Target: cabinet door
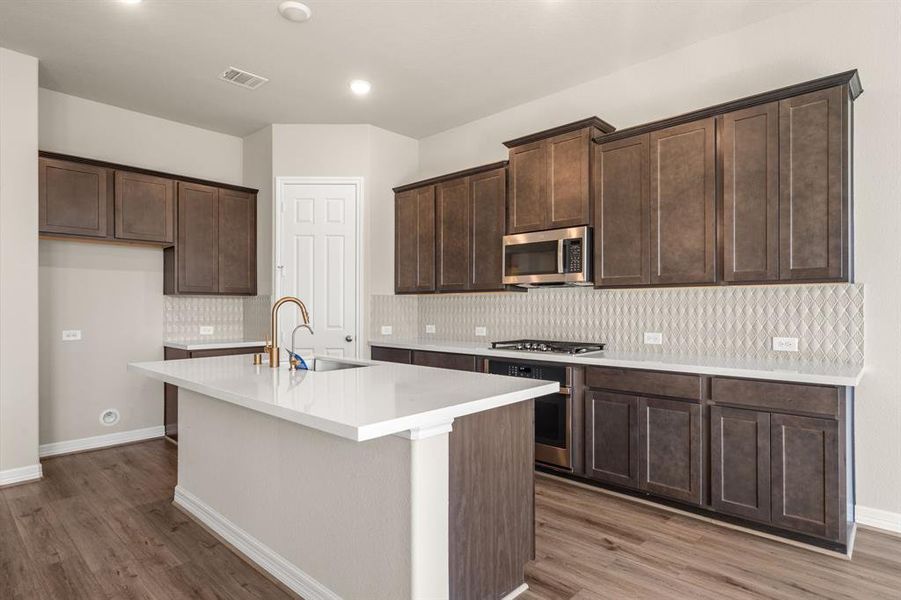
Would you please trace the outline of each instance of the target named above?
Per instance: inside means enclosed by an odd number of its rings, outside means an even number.
[[[650,283],[649,188],[649,135],[645,134],[601,145],[595,152],[595,253],[594,274],[596,287],[624,285],[641,285]]]
[[[510,183],[510,195],[508,207],[508,225],[507,230],[509,234],[541,230],[547,228],[548,219],[547,210],[547,180],[548,170],[546,158],[547,154],[545,141],[539,141],[510,149],[509,155]]]
[[[439,291],[463,291],[469,289],[470,273],[470,230],[471,226],[470,181],[467,177],[439,183],[435,190],[437,279],[435,288]]]
[[[832,420],[772,414],[772,523],[776,526],[826,538],[834,539],[839,535],[840,520],[839,451],[837,422]]]
[[[424,351],[412,351],[412,364],[416,365],[473,372],[477,371],[477,360],[475,356],[469,355],[447,353]]]
[[[714,118],[710,118],[650,133],[651,243],[651,283],[660,284],[702,283],[715,281],[715,185]]]
[[[175,243],[175,182],[171,179],[122,171],[115,171],[115,238],[122,239],[169,243]]]
[[[779,251],[778,194],[779,110],[776,102],[729,113],[723,116],[721,139],[723,174],[723,277],[725,281],[766,281],[779,279],[778,255]]]
[[[107,221],[109,210],[108,198],[109,173],[107,169],[79,163],[41,158],[39,162],[39,231],[43,233],[58,233],[101,238],[108,237]]]
[[[506,185],[506,169],[502,168],[470,176],[470,194],[472,229],[470,255],[470,290],[503,290],[503,249],[502,242],[505,231]]]
[[[585,427],[586,445],[586,473],[589,478],[633,488],[639,488],[639,439],[638,426],[639,398],[635,396],[595,392],[589,392],[586,396]]]
[[[717,511],[763,522],[770,522],[770,413],[713,406],[711,410],[710,438],[711,442],[711,504]]]
[[[590,219],[589,151],[591,142],[589,128],[564,134],[547,139],[545,143],[546,147],[548,202],[548,228],[558,228],[587,225]]]
[[[639,398],[639,440],[640,448],[639,481],[641,489],[656,494],[699,505],[702,500],[702,466],[701,407],[694,403],[661,399]]]
[[[255,294],[257,285],[256,260],[256,194],[226,189],[220,189],[218,203],[218,291],[223,294]]]
[[[843,86],[789,98],[780,102],[780,258],[781,278],[790,280],[847,279],[846,259],[848,242],[845,191],[847,187],[847,160],[843,143],[847,118],[845,106],[846,91]]]
[[[178,182],[178,201],[177,284],[177,293],[215,293],[219,292],[218,271],[218,208],[219,190],[213,187],[190,183]]]
[[[435,186],[427,186],[397,194],[395,200],[395,288],[397,293],[426,292],[435,291]]]
[[[371,349],[371,359],[373,360],[406,364],[411,364],[412,360],[411,355],[411,351],[406,349],[372,346]]]

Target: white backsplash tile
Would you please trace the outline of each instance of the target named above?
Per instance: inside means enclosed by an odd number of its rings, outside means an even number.
[[[545,339],[604,341],[612,351],[733,357],[790,361],[821,361],[848,364],[863,364],[863,284],[810,284],[790,285],[631,289],[627,290],[601,290],[570,288],[542,289],[519,292],[409,296],[372,296],[370,327],[370,339],[382,339],[381,325],[392,325],[393,335],[386,339],[430,339],[454,341],[484,341],[533,337]],[[771,338],[776,337],[798,337],[799,352],[773,352]],[[663,333],[663,344],[645,345],[644,332]],[[475,337],[476,326],[488,329],[486,337]],[[425,334],[426,325],[435,325],[435,334]]]
[[[243,326],[245,340],[268,340],[269,334],[271,303],[271,297],[267,295],[263,296],[249,297],[244,299]]]
[[[243,339],[244,298],[232,297],[165,296],[164,307],[164,340],[169,341],[184,341],[201,340],[217,341]],[[213,335],[200,335],[200,329],[202,327],[213,327]]]

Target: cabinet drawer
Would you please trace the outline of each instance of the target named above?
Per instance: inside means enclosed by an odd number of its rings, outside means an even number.
[[[247,347],[227,348],[200,350],[194,350],[190,351],[190,358],[195,358],[216,357],[238,355],[259,353],[263,353],[265,349],[261,346],[256,347]]]
[[[373,346],[371,349],[371,359],[373,360],[406,364],[412,364],[411,351],[406,349]]]
[[[838,417],[841,400],[840,389],[836,387],[734,379],[716,377],[712,379],[711,398],[715,403],[757,408],[782,412],[822,415]]]
[[[702,377],[697,375],[602,367],[588,367],[586,380],[589,387],[628,392],[645,395],[665,396],[697,400],[702,399]]]
[[[422,351],[414,351],[412,357],[412,361],[414,365],[424,366],[473,372],[477,370],[476,365],[476,356],[468,355]]]

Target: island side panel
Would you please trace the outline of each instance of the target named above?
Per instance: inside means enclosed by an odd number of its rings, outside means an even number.
[[[180,432],[178,486],[317,581],[334,594],[347,600],[381,598],[411,598],[413,569],[411,556],[413,443],[395,435],[366,442],[356,442],[311,429],[180,388]],[[447,453],[441,457],[447,465]]]
[[[450,596],[455,600],[486,599],[499,600],[524,583],[524,566],[534,555],[534,402],[530,400],[484,412],[456,418],[449,439]]]

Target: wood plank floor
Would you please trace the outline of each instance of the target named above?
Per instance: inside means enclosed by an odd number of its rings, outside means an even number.
[[[216,599],[280,599],[292,597],[256,571],[170,504],[176,477],[176,449],[160,440],[45,460],[43,482],[0,489],[0,599],[121,600],[143,598],[161,600],[191,598]],[[695,598],[714,599],[783,598],[901,599],[901,538],[866,530],[859,531],[853,562],[821,555],[544,478],[537,479],[537,559],[526,568],[530,589],[524,600],[563,600]]]

